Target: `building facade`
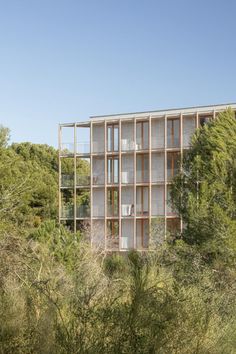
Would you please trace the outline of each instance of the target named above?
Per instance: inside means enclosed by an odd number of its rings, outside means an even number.
[[[156,243],[161,242],[166,233],[182,229],[182,222],[172,209],[170,197],[171,180],[178,173],[184,151],[189,148],[192,135],[197,128],[216,118],[217,114],[229,107],[236,110],[236,104],[210,106],[124,114],[91,117],[89,121],[59,125],[59,221],[65,224],[75,231],[82,229],[89,233],[92,247],[100,247],[108,251],[126,251],[130,249],[144,250],[149,249]]]

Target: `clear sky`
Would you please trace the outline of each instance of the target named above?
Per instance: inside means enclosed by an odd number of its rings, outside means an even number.
[[[236,102],[236,0],[65,0],[0,0],[0,123],[11,128],[12,141],[29,141],[57,146],[57,127],[59,122],[84,121],[91,115],[150,110],[208,104]]]

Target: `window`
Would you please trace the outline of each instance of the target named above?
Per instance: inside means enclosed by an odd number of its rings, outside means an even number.
[[[114,125],[108,125],[107,128],[107,149],[109,152],[118,151],[119,149],[119,127],[120,126],[112,124]]]
[[[148,137],[149,127],[149,122],[147,121],[145,122],[137,122],[136,127],[136,139],[137,149],[140,150],[144,149],[148,149],[148,139],[149,141]]]
[[[139,249],[144,249],[148,248],[149,240],[149,221],[145,219],[141,219],[136,221],[136,229],[137,247]]]
[[[137,183],[148,183],[149,179],[149,158],[148,154],[138,154],[136,158],[136,179]]]
[[[203,126],[209,122],[212,118],[212,116],[200,116],[199,119],[199,125],[202,126]]]
[[[115,184],[119,183],[119,161],[118,157],[108,157],[107,164],[107,183],[110,184]]]
[[[149,191],[148,187],[144,187],[139,186],[141,187],[137,187],[136,192],[136,212],[137,216],[148,216],[149,214]]]
[[[108,249],[112,249],[116,248],[116,250],[119,246],[119,221],[115,220],[107,220],[107,245]]]
[[[179,118],[169,118],[167,121],[167,147],[170,148],[174,148],[179,147],[180,143],[180,127]]]
[[[175,152],[168,152],[167,155],[167,179],[168,181],[172,179],[179,171],[179,163],[180,157],[179,153]]]
[[[112,216],[117,217],[119,214],[119,193],[118,188],[108,188],[107,193],[107,214],[110,218]]]

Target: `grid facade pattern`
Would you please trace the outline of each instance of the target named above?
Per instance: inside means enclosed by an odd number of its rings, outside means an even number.
[[[99,117],[92,117],[89,122],[68,124],[60,124],[59,129],[59,221],[68,225],[75,231],[82,228],[88,230],[93,247],[99,247],[108,251],[125,251],[130,249],[145,250],[162,241],[167,232],[172,232],[177,229],[182,230],[182,222],[172,209],[170,191],[172,180],[181,167],[181,161],[185,150],[189,148],[191,141],[191,137],[197,128],[216,118],[217,114],[230,106],[235,110],[236,104],[189,108],[173,110],[128,114]],[[64,142],[63,130],[70,131],[70,142]]]

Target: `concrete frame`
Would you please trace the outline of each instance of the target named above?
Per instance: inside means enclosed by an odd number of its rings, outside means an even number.
[[[236,111],[236,103],[230,104],[190,108],[165,110],[148,112],[133,113],[91,117],[89,122],[68,124],[60,124],[58,133],[59,155],[59,222],[70,220],[73,221],[73,229],[76,233],[76,221],[84,218],[77,218],[76,198],[78,189],[76,181],[77,181],[76,170],[77,158],[90,158],[90,183],[88,188],[90,191],[90,216],[86,220],[90,222],[91,232],[91,246],[93,243],[93,220],[98,219],[104,221],[104,245],[105,251],[124,251],[127,249],[122,249],[122,220],[133,220],[133,248],[137,250],[137,245],[136,230],[137,220],[144,219],[149,221],[149,232],[151,229],[151,221],[157,217],[152,215],[152,187],[154,183],[152,181],[152,153],[164,153],[164,180],[156,185],[164,186],[164,230],[166,235],[168,220],[179,218],[175,215],[167,215],[167,187],[170,183],[167,179],[167,152],[179,152],[181,161],[183,156],[183,150],[187,148],[183,146],[183,122],[185,116],[193,116],[195,120],[195,127],[199,128],[199,118],[203,115],[211,115],[214,120],[217,114],[229,107]],[[114,155],[119,157],[119,183],[113,185],[119,189],[119,214],[118,218],[113,218],[119,222],[119,247],[115,249],[111,249],[107,247],[107,220],[112,220],[107,214],[107,190],[111,185],[107,183],[107,158]],[[61,214],[62,206],[61,197],[63,188],[61,175],[62,177],[61,159],[69,157],[74,159],[74,175],[73,198],[74,207],[72,219],[63,218]],[[137,154],[148,154],[149,167],[149,178],[148,183],[138,183],[139,186],[146,185],[148,188],[149,199],[148,204],[149,216],[137,216],[136,194],[137,190]],[[133,188],[134,215],[127,218],[122,215],[122,190],[126,187],[122,180],[122,157],[126,154],[133,157],[133,184],[128,185]],[[93,192],[96,187],[93,182],[93,161],[96,156],[104,157],[104,165],[105,169],[104,174],[105,178],[104,185],[100,186],[104,191],[104,217],[93,217]],[[167,119],[175,117],[179,118],[180,131],[179,142],[179,146],[172,148],[167,146]],[[152,119],[162,119],[164,118],[164,144],[163,148],[152,148]],[[89,138],[90,142],[90,153],[77,154],[77,127],[83,127],[90,128]],[[136,137],[136,126],[139,121],[148,121],[148,149],[144,150],[137,150]],[[107,147],[107,123],[112,124],[118,124],[119,128],[119,149],[115,152],[108,152]],[[134,149],[126,151],[122,150],[122,124],[126,122],[131,122],[133,126],[133,141]],[[62,128],[69,127],[74,130],[74,151],[66,155],[62,154]],[[97,124],[102,124],[104,129],[104,152],[94,152],[93,145],[93,127]],[[182,230],[182,222],[180,219],[180,226]]]

